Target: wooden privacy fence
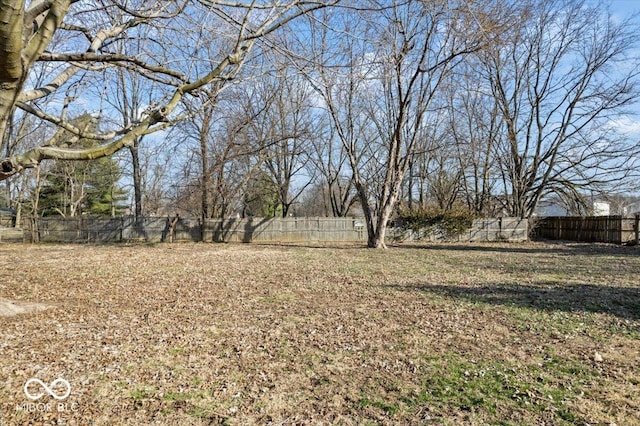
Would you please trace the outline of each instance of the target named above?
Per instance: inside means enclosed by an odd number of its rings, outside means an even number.
[[[103,219],[82,217],[76,218],[45,217],[45,218],[24,218],[23,223],[24,242],[111,242],[144,241],[150,242],[173,241],[242,242],[273,243],[366,243],[367,236],[363,218],[277,218],[213,219],[202,222],[196,219],[155,217],[145,217],[136,222],[133,217],[110,218]],[[523,241],[527,239],[527,220],[504,218],[475,220],[471,229],[453,239],[459,241]],[[397,240],[398,229],[389,228],[388,238]],[[429,241],[438,241],[443,239],[434,234],[428,238],[420,238]],[[419,238],[405,238],[400,239],[411,241]]]
[[[532,220],[532,236],[536,238],[585,242],[599,242],[621,244],[638,243],[640,215],[635,215],[635,217],[609,216],[565,217],[546,217]]]
[[[506,217],[502,218],[477,219],[473,221],[473,226],[468,232],[468,237],[464,240],[475,241],[501,241],[518,242],[528,240],[528,220],[519,218],[513,218]]]
[[[366,235],[359,219],[345,218],[253,218],[244,219],[207,220],[203,223],[196,219],[178,218],[146,217],[137,221],[132,217],[110,218],[68,218],[46,217],[44,218],[28,218],[23,221],[24,240],[28,242],[109,242],[144,241],[150,242],[173,241],[244,242],[324,242],[333,243],[366,241]]]
[[[417,231],[400,228],[392,228],[389,233],[391,238],[396,241],[423,241],[432,242],[447,241],[470,242],[487,242],[498,241],[519,242],[528,240],[528,222],[526,219],[503,217],[505,218],[485,218],[473,220],[471,228],[460,234],[452,236],[447,234],[436,225],[423,229]]]
[[[42,218],[24,218],[23,223],[24,242],[69,242],[73,243],[92,242],[111,242],[142,241],[155,242],[175,240],[194,241],[200,241],[200,226],[198,220],[188,219],[180,219],[178,225],[171,229],[171,219],[163,217],[144,217],[137,221],[133,217],[101,218],[80,217],[76,218],[46,217]]]
[[[339,218],[301,217],[299,218],[259,218],[218,220],[207,220],[203,226],[204,241],[225,242],[282,242],[293,243],[316,242],[338,243],[353,242],[366,242],[366,233],[362,219],[346,218]]]

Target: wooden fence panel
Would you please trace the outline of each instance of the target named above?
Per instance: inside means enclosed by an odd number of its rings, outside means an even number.
[[[490,242],[495,241],[516,242],[520,242],[528,240],[528,220],[524,219],[523,218],[486,218],[473,220],[471,228],[462,234],[457,236],[449,236],[441,229],[439,229],[437,225],[417,232],[400,228],[391,229],[388,236],[395,241],[420,241],[437,242],[441,241],[478,242]]]
[[[477,219],[473,221],[472,228],[468,231],[468,241],[526,241],[528,238],[528,222],[526,219],[508,218],[482,219]]]
[[[362,228],[358,226],[359,220],[350,218],[259,218],[216,220],[205,221],[204,232],[207,241],[226,242],[285,242],[292,243],[317,242],[338,243],[367,241],[362,232]]]
[[[599,242],[619,244],[623,244],[628,243],[634,240],[636,236],[636,219],[615,215],[613,216],[561,217],[553,217],[537,218],[532,221],[533,236],[536,238],[584,242]]]

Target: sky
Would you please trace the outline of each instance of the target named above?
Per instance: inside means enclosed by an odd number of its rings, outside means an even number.
[[[636,104],[630,110],[635,114],[633,115],[622,116],[612,121],[612,126],[622,133],[627,135],[640,137],[640,104]],[[637,13],[638,32],[640,32],[640,0],[610,0],[610,9],[614,17],[614,18],[625,19]],[[597,0],[593,0],[595,4]],[[640,56],[640,51],[637,52]]]
[[[611,0],[611,7],[613,12],[618,13],[625,14],[629,14],[640,11],[640,0]]]

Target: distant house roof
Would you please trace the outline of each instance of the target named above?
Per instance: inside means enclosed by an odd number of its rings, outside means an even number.
[[[0,209],[0,216],[11,216],[15,217],[17,213],[14,209],[3,207],[1,208]]]
[[[551,216],[571,216],[580,215],[580,213],[574,211],[570,211],[562,202],[556,199],[547,199],[539,202],[535,212],[534,211],[534,216],[546,217]],[[605,201],[592,201],[588,207],[590,207],[587,214],[595,216],[606,216],[610,214],[610,203]]]
[[[536,216],[546,217],[547,216],[568,216],[569,214],[568,210],[558,202],[553,200],[542,200],[538,205],[534,214]]]

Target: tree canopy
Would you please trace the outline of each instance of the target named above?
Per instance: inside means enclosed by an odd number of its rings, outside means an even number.
[[[161,130],[180,119],[180,103],[186,94],[198,95],[199,90],[216,82],[224,83],[232,80],[239,74],[246,59],[251,54],[256,43],[297,17],[336,1],[291,0],[283,2],[221,2],[204,0],[194,1],[133,1],[103,0],[92,2],[77,0],[55,0],[15,1],[1,0],[0,5],[0,98],[0,133],[3,137],[3,151],[9,155],[0,161],[0,179],[8,178],[47,159],[88,160],[110,155],[133,143],[136,138]],[[122,85],[126,83],[115,79],[110,71],[116,68],[129,69],[160,87],[156,95],[134,121],[116,121],[95,133],[73,125],[66,117],[67,111],[75,106],[74,100],[88,101],[80,94],[90,83],[104,88],[92,102],[103,103],[110,85]],[[11,123],[17,111],[34,116],[47,123],[50,129],[46,142],[29,149],[11,146]],[[62,130],[76,138],[94,139],[99,144],[85,149],[67,149],[68,138],[59,137]],[[106,113],[98,104],[93,113],[100,115]]]

